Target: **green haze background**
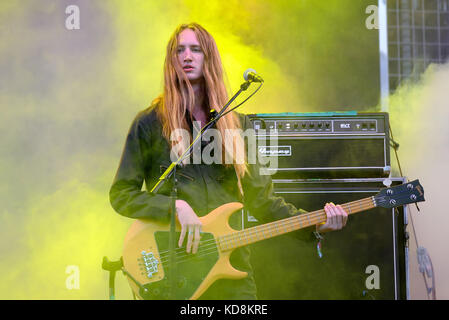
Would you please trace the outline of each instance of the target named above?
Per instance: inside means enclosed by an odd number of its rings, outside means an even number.
[[[215,38],[221,53],[230,92],[235,92],[243,80],[241,75],[249,67],[256,69],[266,80],[263,89],[239,110],[245,113],[272,112],[358,111],[379,110],[378,31],[365,28],[366,7],[378,2],[357,0],[245,1],[158,1],[16,0],[0,2],[0,203],[0,299],[107,299],[107,273],[101,269],[102,256],[115,260],[120,257],[123,239],[131,221],[115,213],[109,204],[108,191],[117,167],[128,128],[137,112],[147,107],[162,90],[162,68],[167,40],[178,24],[195,21],[203,25]],[[68,30],[65,25],[68,15],[65,11],[68,5],[77,5],[80,10],[80,30]],[[68,290],[66,268],[72,265],[78,266],[80,271],[80,290]],[[117,273],[117,299],[131,299],[130,290],[123,276]],[[405,135],[402,130],[396,138],[406,149]],[[402,107],[401,118],[405,109],[406,97],[394,101]],[[416,122],[413,118],[408,122],[400,119],[398,126]],[[417,140],[426,146],[423,136]],[[422,105],[416,105],[416,110],[422,110]]]

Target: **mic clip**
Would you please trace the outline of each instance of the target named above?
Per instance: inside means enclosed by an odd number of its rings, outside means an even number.
[[[216,110],[215,109],[211,109],[210,112],[210,114],[211,120],[215,120],[218,114]]]
[[[242,91],[243,91],[247,90],[250,85],[252,81],[250,80],[245,81],[244,83],[242,83],[240,87]]]

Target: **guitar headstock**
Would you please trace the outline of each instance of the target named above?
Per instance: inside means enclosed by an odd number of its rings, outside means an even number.
[[[409,182],[396,186],[382,189],[374,198],[376,206],[388,208],[392,208],[407,204],[425,201],[424,196],[424,190],[420,183],[418,179],[413,181]]]

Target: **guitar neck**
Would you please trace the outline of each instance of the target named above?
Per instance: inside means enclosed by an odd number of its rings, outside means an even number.
[[[322,209],[305,214],[303,214],[261,225],[246,229],[222,236],[217,239],[219,247],[221,251],[227,251],[253,243],[291,232],[318,224],[326,221],[327,217],[323,208]],[[370,197],[346,203],[341,205],[344,210],[349,214],[353,214],[359,212],[368,210],[376,207],[374,197]]]

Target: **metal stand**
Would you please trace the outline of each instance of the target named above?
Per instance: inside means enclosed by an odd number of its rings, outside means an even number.
[[[111,300],[115,300],[115,275],[117,271],[121,271],[123,267],[123,261],[122,257],[117,261],[109,261],[107,257],[105,257],[107,256],[103,257],[102,268],[107,271],[109,271],[109,299]]]

